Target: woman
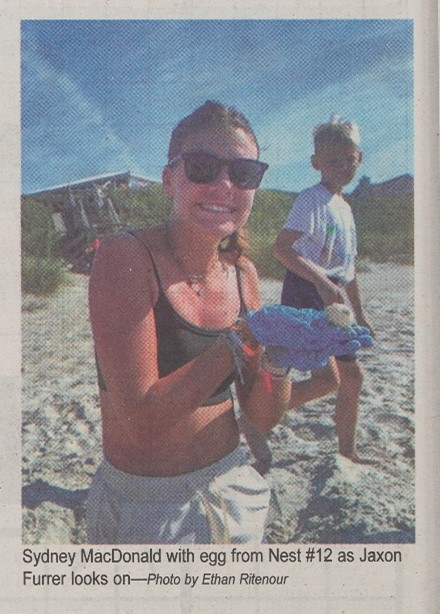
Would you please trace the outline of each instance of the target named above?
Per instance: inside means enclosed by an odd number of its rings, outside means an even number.
[[[169,142],[168,163],[163,172],[163,188],[172,202],[171,220],[160,226],[108,238],[97,252],[90,279],[90,315],[98,363],[103,437],[104,459],[93,481],[88,502],[88,539],[94,543],[261,543],[269,502],[269,489],[263,478],[242,459],[239,447],[239,432],[229,386],[235,381],[240,409],[260,432],[272,429],[288,406],[291,385],[286,370],[266,365],[264,373],[259,368],[261,349],[249,341],[247,331],[236,319],[260,307],[256,269],[244,253],[241,231],[251,212],[255,192],[268,165],[258,161],[259,147],[248,121],[236,110],[208,101],[177,125]]]

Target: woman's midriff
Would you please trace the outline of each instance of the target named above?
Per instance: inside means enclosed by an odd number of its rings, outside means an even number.
[[[239,431],[232,405],[229,400],[217,405],[200,407],[183,417],[171,428],[164,428],[162,433],[152,435],[147,429],[137,430],[126,420],[118,415],[110,406],[107,394],[103,393],[101,397],[103,443],[104,453],[107,460],[120,470],[136,475],[155,477],[178,475],[196,470],[216,462],[235,449],[239,441]]]

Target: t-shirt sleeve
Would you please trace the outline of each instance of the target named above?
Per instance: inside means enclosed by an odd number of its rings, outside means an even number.
[[[287,230],[293,230],[301,232],[308,235],[312,235],[314,231],[316,222],[313,208],[313,204],[308,196],[307,192],[298,195],[294,202],[291,210],[285,223],[283,228]]]

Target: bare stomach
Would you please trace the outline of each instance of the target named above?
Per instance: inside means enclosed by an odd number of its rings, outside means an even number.
[[[105,392],[101,392],[102,427],[104,455],[109,462],[119,469],[131,474],[156,477],[177,475],[190,472],[214,463],[236,448],[239,441],[239,431],[231,401],[226,401],[217,405],[200,407],[183,418],[172,428],[157,435],[156,428],[154,438],[147,432],[139,433],[127,421],[118,416],[111,406],[109,398]]]

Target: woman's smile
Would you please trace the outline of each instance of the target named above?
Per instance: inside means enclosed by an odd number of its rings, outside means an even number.
[[[219,213],[228,214],[233,212],[234,208],[228,206],[216,205],[217,204],[198,203],[198,206],[204,211],[206,211],[214,213]]]

